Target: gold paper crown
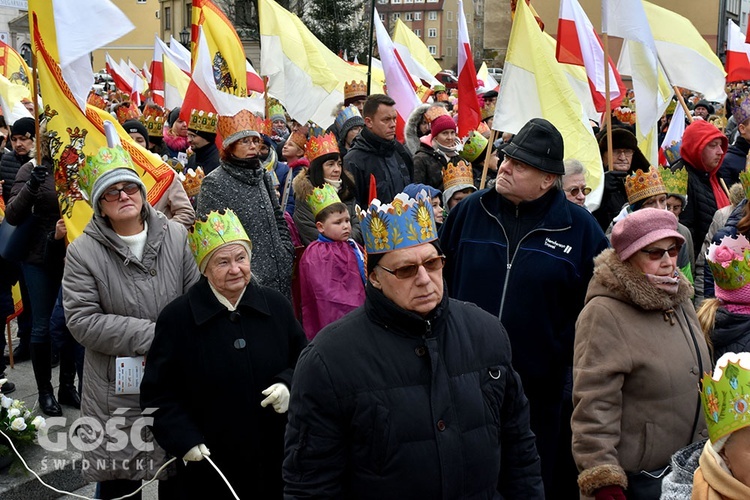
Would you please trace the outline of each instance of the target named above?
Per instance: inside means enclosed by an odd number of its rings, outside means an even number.
[[[311,163],[319,157],[333,153],[339,153],[339,150],[336,137],[332,132],[324,135],[310,137],[305,147],[305,156]]]
[[[235,213],[229,209],[209,212],[203,219],[197,219],[188,232],[188,242],[199,268],[204,260],[215,250],[224,244],[243,241],[248,243],[252,249],[252,243]]]
[[[132,119],[138,119],[141,114],[139,110],[130,102],[124,102],[116,107],[115,112],[117,119],[120,124]]]
[[[91,105],[100,109],[106,109],[106,103],[104,99],[98,94],[91,90],[87,99],[87,103]]]
[[[748,353],[727,353],[721,357],[717,363],[717,367],[713,377],[709,374],[704,375],[701,386],[701,399],[710,439],[712,443],[738,430],[750,425],[750,371],[742,365],[749,366]]]
[[[481,109],[481,114],[482,120],[486,120],[494,117],[496,106],[496,102],[485,102],[484,106]]]
[[[272,132],[272,122],[270,119],[266,119],[261,121],[261,128],[260,132],[265,135],[270,136],[274,135]]]
[[[613,113],[617,119],[621,122],[625,124],[636,124],[636,116],[635,112],[631,108],[623,106],[616,108]]]
[[[474,185],[473,172],[471,164],[460,158],[457,163],[449,162],[443,170],[443,181],[444,191],[459,185]]]
[[[162,137],[165,118],[164,110],[154,106],[150,105],[145,107],[143,114],[138,118],[147,130],[149,137]]]
[[[660,174],[657,168],[651,166],[645,173],[640,169],[636,170],[633,174],[626,177],[625,182],[625,188],[628,199],[628,203],[632,205],[637,202],[656,195],[663,194],[667,194],[665,187]]]
[[[367,84],[363,81],[354,81],[354,80],[350,83],[345,81],[344,88],[344,96],[345,100],[357,97],[367,97]]]
[[[331,205],[341,202],[336,190],[332,185],[325,183],[324,188],[314,188],[312,194],[308,196],[306,200],[312,211],[314,217],[318,215],[322,210]]]
[[[304,155],[306,143],[307,145],[307,139],[306,135],[298,131],[291,133],[287,140],[298,146],[302,150]]]
[[[260,132],[263,128],[263,119],[256,116],[250,111],[244,109],[232,116],[219,116],[218,120],[217,129],[218,134],[223,138],[223,146],[226,147],[244,137],[253,136],[259,136]]]
[[[190,130],[215,134],[217,128],[218,116],[214,113],[193,109],[191,112],[188,128]]]
[[[706,256],[706,262],[713,274],[715,285],[723,290],[732,291],[742,288],[750,283],[750,242],[741,234],[734,238],[727,236],[723,237],[718,244],[712,243],[709,247]],[[717,257],[720,249],[723,257]]]
[[[184,179],[182,182],[183,187],[188,197],[198,196],[202,183],[202,182],[205,177],[202,167],[198,166],[196,170],[188,169],[184,174]]]
[[[442,115],[449,115],[449,114],[445,107],[441,105],[435,105],[428,108],[424,115],[424,117],[430,124],[433,120]]]
[[[687,191],[688,175],[686,169],[683,167],[673,171],[669,167],[661,168],[660,166],[659,170],[665,188],[668,194],[674,194],[682,196],[687,196]]]

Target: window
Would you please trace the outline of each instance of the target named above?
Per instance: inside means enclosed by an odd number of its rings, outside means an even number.
[[[412,4],[413,2],[413,0],[404,0],[402,1],[406,4]]]
[[[446,55],[448,56],[452,56],[452,48],[451,46],[447,46],[446,49]]]
[[[394,13],[393,15],[393,19],[395,20],[400,18],[400,13]]]
[[[436,47],[435,45],[429,45],[428,48],[429,52],[431,55],[435,55],[437,54]]]
[[[447,29],[446,37],[449,39],[452,39],[453,37],[453,30],[451,29]]]
[[[435,28],[429,28],[428,31],[428,38],[433,38],[437,37],[437,29]]]
[[[422,13],[420,12],[415,12],[414,15],[414,20],[416,21],[420,21],[422,18]]]
[[[184,26],[191,30],[190,25],[191,27],[192,21],[192,14],[191,10],[192,8],[192,4],[188,2],[185,6],[185,10],[184,11],[185,15],[185,19]]]
[[[136,0],[136,3],[141,4],[143,4],[147,3],[147,0]]]
[[[390,1],[388,0],[378,0],[378,3],[381,4],[386,4]]]
[[[447,11],[447,20],[449,21],[453,21],[453,11],[449,11],[451,10]]]
[[[414,0],[414,3],[423,3],[426,1],[424,0]]]
[[[433,21],[437,20],[437,12],[435,11],[430,11],[429,13],[428,11],[428,15],[427,19],[431,21]]]
[[[412,13],[406,13],[405,16],[405,20],[407,21],[411,21],[413,20],[412,15]]]
[[[170,30],[172,29],[171,24],[172,26],[171,19],[171,7],[165,7],[164,12],[164,29],[166,30]]]
[[[421,37],[421,29],[415,29],[414,32],[417,37]]]
[[[385,20],[385,14],[379,14],[380,19],[383,23]]]
[[[394,4],[401,4],[401,0],[392,0],[391,3]]]

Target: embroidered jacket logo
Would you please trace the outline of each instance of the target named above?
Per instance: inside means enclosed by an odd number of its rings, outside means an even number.
[[[563,244],[553,240],[549,238],[545,238],[544,246],[548,247],[552,249],[562,249],[563,253],[568,254],[571,252],[572,248],[570,245]]]

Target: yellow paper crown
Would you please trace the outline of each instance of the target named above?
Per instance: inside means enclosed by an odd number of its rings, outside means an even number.
[[[213,113],[195,109],[191,110],[190,120],[188,126],[189,130],[197,131],[215,134],[217,129],[218,116]]]
[[[87,103],[91,105],[100,109],[106,109],[106,103],[103,97],[91,90],[87,99]]]
[[[443,181],[444,191],[458,185],[474,185],[473,172],[471,164],[460,158],[456,163],[450,162],[447,165],[443,170]]]
[[[287,140],[299,147],[304,153],[307,142],[307,136],[299,131],[297,131],[290,134],[289,138]]]
[[[430,123],[439,116],[444,115],[449,115],[449,114],[445,107],[441,105],[435,105],[428,108],[424,115],[425,120]]]
[[[252,243],[235,213],[229,209],[211,212],[201,219],[197,219],[188,232],[188,242],[199,268],[205,259],[216,249],[228,243],[246,241],[252,249]]]
[[[310,137],[305,147],[305,157],[311,162],[319,157],[333,153],[340,153],[335,135],[332,132],[324,135]]]
[[[367,97],[367,84],[363,81],[354,81],[354,79],[351,83],[347,82],[344,83],[344,96],[345,100],[350,99],[356,97]]]
[[[667,194],[665,187],[660,174],[657,168],[651,166],[645,173],[640,168],[634,173],[626,177],[625,182],[625,188],[628,199],[628,203],[632,205],[637,202],[645,199],[649,197],[661,194]]]
[[[709,374],[705,374],[702,381],[701,394],[702,405],[708,429],[710,441],[714,443],[721,438],[750,425],[750,370],[745,367],[750,365],[750,353],[726,353],[718,361],[713,377]]]
[[[481,110],[481,114],[482,120],[486,120],[490,118],[494,117],[496,106],[496,102],[485,102],[485,103]]]
[[[325,183],[324,188],[314,188],[312,194],[308,196],[306,200],[312,211],[314,217],[318,215],[325,208],[333,204],[341,202],[336,190],[332,185]]]
[[[286,121],[285,111],[281,104],[277,102],[278,103],[271,104],[268,109],[268,116],[270,120],[273,120],[274,118],[279,119]]]
[[[260,132],[263,128],[263,119],[256,116],[250,111],[244,109],[232,116],[219,116],[218,120],[217,129],[218,134],[223,138],[223,146],[226,147],[242,138],[252,136],[260,136]]]
[[[165,118],[163,109],[151,106],[146,106],[143,113],[139,118],[141,122],[147,130],[149,137],[162,137]]]
[[[688,175],[685,168],[680,168],[674,171],[667,167],[663,168],[660,167],[659,170],[663,183],[668,194],[676,194],[682,196],[687,196],[687,191]]]
[[[131,119],[137,119],[142,115],[135,105],[129,102],[126,102],[121,104],[116,107],[115,112],[118,122],[121,124]]]
[[[205,175],[203,169],[199,166],[194,170],[191,168],[184,173],[184,179],[182,182],[183,187],[188,197],[198,196]]]

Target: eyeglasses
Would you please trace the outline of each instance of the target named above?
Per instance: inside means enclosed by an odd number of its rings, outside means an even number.
[[[394,275],[398,279],[406,279],[414,277],[417,273],[420,267],[424,267],[427,272],[432,272],[440,270],[444,267],[446,257],[443,254],[424,261],[419,264],[413,264],[400,267],[392,270],[385,267],[379,264],[377,265],[387,272]]]
[[[261,144],[262,140],[258,137],[252,136],[250,137],[245,137],[238,140],[239,145],[240,144],[252,144],[257,146]]]
[[[101,198],[108,202],[113,202],[119,200],[123,191],[129,196],[133,196],[140,191],[140,186],[135,183],[126,183],[123,187],[118,189],[116,188],[110,189],[104,192]]]
[[[571,188],[566,191],[567,193],[576,198],[581,191],[585,197],[586,196],[593,190],[589,187],[587,186],[582,188],[576,187]]]
[[[640,252],[648,254],[650,260],[656,261],[661,259],[666,252],[670,257],[676,257],[681,249],[681,245],[673,245],[666,249],[659,248],[647,249],[641,249]]]
[[[616,157],[623,155],[627,157],[631,157],[634,155],[634,151],[631,149],[614,149],[613,152],[613,156]]]

